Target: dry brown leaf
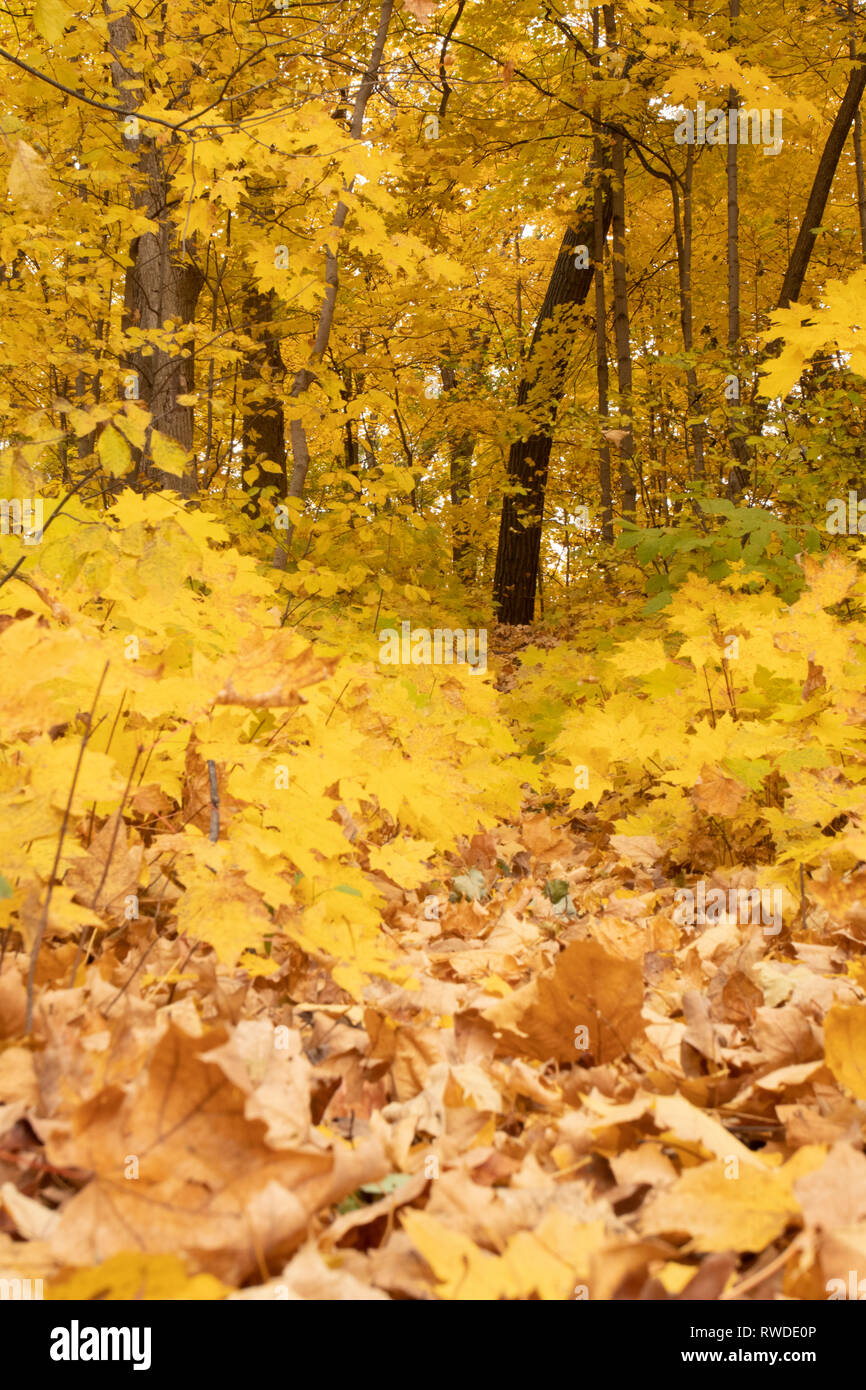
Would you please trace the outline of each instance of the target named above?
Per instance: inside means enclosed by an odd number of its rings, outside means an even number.
[[[126,919],[127,898],[132,895],[137,896],[143,858],[142,844],[132,844],[125,824],[120,821],[120,811],[107,819],[100,831],[92,838],[87,854],[73,861],[66,875],[65,883],[74,890],[76,900],[101,913],[108,915],[112,921]]]
[[[403,0],[405,9],[422,23],[426,23],[431,17],[436,10],[437,0]]]
[[[389,1171],[380,1147],[370,1140],[353,1148],[330,1143],[313,1130],[291,1147],[276,1148],[268,1142],[265,1122],[247,1115],[248,1103],[256,1108],[256,1090],[246,1095],[225,1073],[237,1070],[238,1056],[219,1052],[227,1040],[224,1030],[195,1039],[172,1025],[161,1039],[137,1085],[126,1090],[109,1086],[71,1114],[68,1135],[52,1135],[45,1149],[53,1163],[88,1168],[95,1174],[90,1183],[68,1203],[52,1236],[51,1251],[63,1264],[92,1265],[133,1245],[151,1253],[171,1251],[185,1255],[191,1269],[208,1271],[235,1285],[261,1269],[260,1261],[283,1258],[302,1240],[314,1213],[340,1200],[362,1183],[380,1179]]]
[[[589,1053],[597,1064],[624,1055],[644,1031],[641,1017],[643,986],[641,966],[637,961],[617,959],[592,940],[573,942],[560,954],[551,970],[500,1002],[483,1009],[482,1014],[501,1035],[501,1046],[543,1060],[554,1059],[560,1062],[576,1062],[581,1052]]]
[[[695,805],[706,814],[725,818],[734,816],[748,793],[738,782],[722,773],[718,768],[704,764],[702,768],[698,781],[691,793]]]
[[[858,1225],[866,1216],[866,1159],[862,1152],[845,1143],[837,1143],[831,1150],[822,1166],[794,1182],[794,1190],[808,1225],[828,1229]]]

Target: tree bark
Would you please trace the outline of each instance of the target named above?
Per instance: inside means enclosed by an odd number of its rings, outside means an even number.
[[[243,368],[244,394],[244,413],[242,427],[244,474],[244,486],[250,496],[243,510],[253,518],[261,513],[260,496],[264,487],[276,488],[277,497],[285,498],[288,484],[287,475],[283,403],[277,388],[285,375],[278,338],[273,326],[274,308],[277,299],[274,291],[263,293],[250,286],[244,298],[244,319],[250,326],[249,333],[260,345],[245,357]],[[262,466],[265,461],[275,464],[279,471],[275,472]],[[255,469],[255,476],[249,477],[249,469]]]
[[[817,230],[820,226],[839,159],[866,86],[866,53],[861,51],[856,57],[860,65],[852,68],[846,90],[824,147],[795,245],[790,258],[777,304],[778,309],[786,308],[800,296],[815,242]]]
[[[742,405],[743,383],[740,378],[739,350],[740,330],[739,200],[738,195],[738,142],[728,141],[726,153],[727,195],[727,269],[728,291],[728,328],[727,339],[730,372],[737,377],[737,406],[728,408],[728,446],[733,462],[728,476],[727,493],[733,501],[749,482],[749,452],[742,420]],[[729,15],[731,26],[729,45],[734,43],[733,27],[740,14],[740,0],[729,0]],[[728,96],[728,111],[739,109],[739,94],[731,87]]]
[[[290,400],[298,400],[316,380],[315,369],[323,358],[329,341],[339,285],[338,262],[335,254],[328,246],[326,253],[325,291],[320,308],[318,324],[309,364],[295,374],[290,393]],[[393,0],[383,0],[379,13],[378,28],[369,63],[362,80],[354,104],[350,133],[355,141],[361,138],[366,107],[375,87],[393,10]],[[309,448],[306,431],[300,418],[296,416],[290,422],[290,433],[293,467],[287,496],[297,499],[302,497],[310,461]],[[279,568],[286,568],[293,527],[289,524],[285,544],[278,545],[273,564]],[[339,199],[329,230],[342,231],[348,215],[348,204]],[[345,191],[351,194],[354,178]]]
[[[864,175],[864,162],[862,138],[862,118],[859,104],[854,112],[853,129],[853,145],[855,160],[855,175],[858,215],[861,239],[861,257],[866,264],[866,175]],[[856,37],[856,14],[852,0],[848,0],[847,8],[851,26],[851,34],[849,40],[849,54],[852,60],[856,59],[857,46]]]
[[[620,468],[624,515],[633,519],[636,508],[636,484],[633,468],[634,448],[632,392],[633,388],[626,264],[625,165],[623,135],[618,133],[613,136],[611,151],[613,175],[612,194],[612,268],[614,292],[614,321],[617,356],[617,370],[619,411],[622,416],[621,428],[628,430],[619,446],[621,462]]]
[[[618,423],[627,433],[618,445],[620,458],[620,478],[623,514],[633,520],[636,508],[636,486],[633,468],[634,444],[632,409],[632,366],[630,340],[630,325],[627,286],[624,134],[616,130],[610,142],[612,176],[612,273],[614,297],[614,326],[617,360],[618,408],[622,420]],[[603,10],[606,46],[613,52],[617,47],[615,11],[613,4],[605,4]],[[612,538],[612,522],[608,528],[602,527],[606,540],[608,529]]]
[[[121,332],[159,330],[165,341],[167,320],[177,325],[192,324],[203,279],[201,271],[180,253],[170,211],[170,181],[161,152],[151,137],[139,134],[126,140],[138,152],[138,171],[144,184],[133,195],[135,207],[158,226],[158,232],[145,232],[132,242],[131,262],[126,271]],[[177,442],[187,453],[192,453],[194,416],[192,406],[179,404],[178,397],[194,390],[194,355],[180,331],[176,345],[139,348],[126,353],[121,364],[128,377],[134,377],[138,398],[152,415],[142,454],[136,459],[139,475],[188,497],[196,493],[197,483],[194,466],[181,476],[164,470],[153,462],[151,443],[153,429]],[[145,93],[143,80],[125,65],[122,55],[134,40],[135,30],[131,12],[108,22],[112,80],[132,116]],[[135,91],[127,84],[139,81]]]
[[[471,495],[471,462],[474,450],[472,435],[465,431],[449,440],[450,499],[454,513],[451,523],[452,562],[455,573],[464,580],[469,577],[471,550],[466,538],[465,525],[459,517],[459,508]],[[456,387],[457,376],[454,367],[450,365],[441,365],[440,372],[443,388],[448,394]]]
[[[691,273],[692,251],[692,189],[694,165],[694,150],[692,145],[686,145],[686,165],[683,194],[683,206],[681,214],[677,181],[674,176],[671,180],[675,241],[676,239],[682,341],[685,353],[691,354],[693,346],[693,319]],[[687,412],[691,425],[687,425],[687,435],[691,431],[694,459],[694,473],[697,478],[704,477],[703,428],[701,421],[695,419],[700,402],[696,370],[691,364],[686,370]]]
[[[802,289],[815,241],[815,231],[820,225],[839,159],[866,85],[866,52],[862,51],[856,57],[861,66],[852,69],[844,96],[824,146],[796,243],[790,257],[777,304],[778,310],[797,300]],[[758,359],[759,364],[778,354],[783,339],[777,338],[766,343]],[[754,424],[754,432],[759,433],[770,404],[765,401]]]
[[[552,442],[552,430],[566,380],[570,356],[570,339],[561,333],[568,323],[552,323],[557,312],[582,306],[595,276],[592,264],[579,268],[575,267],[575,248],[593,246],[593,211],[581,207],[577,229],[566,229],[527,354],[526,371],[518,390],[518,406],[548,406],[548,419],[528,436],[511,444],[507,467],[508,484],[520,493],[509,491],[503,501],[494,578],[494,602],[498,618],[503,623],[528,623],[533,620],[544,504]],[[609,230],[612,214],[610,179],[592,164],[586,181],[587,193],[596,174],[602,180],[604,235]],[[550,334],[550,351],[540,355],[536,349],[549,328],[560,330],[557,336]]]
[[[604,196],[600,183],[596,182],[594,195],[593,256],[595,267],[596,366],[598,411],[600,435],[598,448],[600,489],[602,509],[602,533],[605,541],[613,542],[612,482],[610,444],[601,426],[609,422],[609,371],[607,337],[607,317],[604,275],[604,253],[606,238],[606,229],[604,223]],[[597,134],[594,141],[594,161],[600,166],[603,159],[601,138]]]

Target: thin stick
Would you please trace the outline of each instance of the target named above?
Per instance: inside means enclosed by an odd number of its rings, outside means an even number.
[[[807,926],[804,865],[801,863],[799,868],[801,899],[801,914],[802,926],[805,933],[808,929]]]
[[[76,486],[69,491],[52,513],[42,528],[42,535],[46,531],[68,502],[93,475],[99,472],[101,465],[98,465],[84,476]],[[29,556],[26,552],[0,580],[0,588],[15,575],[20,567]]]
[[[334,702],[328,715],[325,721],[325,727],[328,724],[343,695],[351,682],[351,677],[345,684]]]
[[[106,660],[93,700],[80,746],[61,826],[53,865],[48,885],[42,918],[35,937],[28,974],[25,1031],[29,1034],[32,1030],[35,977],[38,956],[47,924],[51,899],[64,841],[69,822],[73,797],[87,744],[94,731],[93,718],[101,691],[110,663]]]
[[[220,801],[216,765],[214,760],[207,759],[207,767],[209,778],[211,813],[209,833],[209,838],[212,843],[216,843],[219,839],[220,825],[220,818],[219,807]]]
[[[133,778],[137,762],[143,751],[143,746],[139,745],[136,752],[119,808],[106,859],[102,874],[91,903],[91,911],[96,912],[99,898],[106,881],[111,864],[120,827],[123,822],[123,811]],[[70,977],[69,988],[73,988],[78,967],[81,960],[86,930],[86,926],[82,928]]]
[[[201,943],[196,940],[191,946],[186,956],[177,971],[178,978],[172,984],[169,993],[167,1003],[172,1004],[176,987],[192,955]],[[157,989],[164,981],[159,981],[156,987]],[[171,974],[175,967],[167,973]],[[169,978],[166,975],[165,979]]]
[[[716,727],[716,718],[707,673],[706,666],[703,666],[710,708],[712,727],[714,730]]]
[[[719,1301],[726,1301],[734,1299],[744,1292],[762,1283],[786,1263],[791,1254],[801,1247],[803,1238],[802,1234],[794,1238],[790,1245],[775,1259],[762,1269],[748,1277],[728,1291],[720,1294]]]
[[[169,863],[162,871],[165,881],[157,903],[152,926],[153,938],[149,943],[135,966],[126,982],[110,1002],[104,1011],[103,1017],[107,1018],[108,1014],[127,989],[159,939],[158,934],[159,916],[163,898],[167,889],[169,881],[165,869],[170,869],[177,854],[176,850]]]

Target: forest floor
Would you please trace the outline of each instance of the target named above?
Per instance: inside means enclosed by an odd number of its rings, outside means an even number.
[[[412,976],[403,987],[375,980],[358,1004],[298,947],[277,937],[268,976],[227,969],[180,937],[149,942],[145,923],[128,937],[121,964],[108,946],[75,990],[64,987],[73,946],[42,953],[36,1050],[12,1042],[24,1028],[26,958],[8,952],[0,980],[0,1087],[7,1102],[0,1155],[0,1262],[5,1272],[48,1278],[51,1297],[611,1299],[824,1298],[827,1272],[857,1264],[866,1205],[866,1160],[858,1146],[863,1109],[841,1083],[862,1065],[863,970],[845,973],[845,942],[863,938],[866,908],[844,906],[829,880],[820,899],[813,881],[801,921],[781,932],[737,925],[736,913],[686,931],[673,920],[675,887],[654,837],[615,835],[598,817],[551,813],[536,801],[519,819],[472,838],[441,870],[452,885],[447,897],[390,887],[382,927]],[[833,1008],[832,1058],[828,1066],[822,1021]],[[144,960],[135,990],[115,985]],[[730,889],[730,875],[708,880]],[[754,885],[746,872],[732,886]]]

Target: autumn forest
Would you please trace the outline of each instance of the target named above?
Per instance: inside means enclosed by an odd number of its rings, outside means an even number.
[[[0,1301],[546,1301],[731,1305],[795,1308],[866,1295],[866,347],[866,8],[855,0],[203,0],[25,1],[0,8],[0,1074]],[[106,1343],[77,1324],[52,1359],[106,1359]]]

